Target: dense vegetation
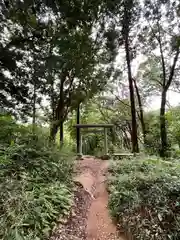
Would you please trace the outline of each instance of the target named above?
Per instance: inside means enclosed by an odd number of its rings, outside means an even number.
[[[109,205],[112,215],[119,225],[121,227],[135,239],[180,239],[180,234],[179,230],[180,218],[180,180],[179,182],[180,166],[179,161],[168,162],[155,158],[144,158],[142,159],[135,159],[129,160],[125,159],[121,162],[114,162],[111,169],[112,175],[109,182],[110,200]]]
[[[112,181],[110,204],[113,216],[125,226],[127,225],[136,239],[147,239],[154,234],[154,239],[178,239],[178,204],[179,198],[177,177],[179,170],[178,160],[180,155],[180,107],[178,102],[172,107],[168,101],[168,95],[173,92],[179,93],[179,72],[180,34],[179,26],[180,14],[180,0],[70,0],[41,0],[15,1],[5,0],[0,2],[0,179],[0,239],[43,239],[49,235],[58,218],[68,213],[72,198],[71,191],[73,156],[76,152],[76,139],[80,141],[80,135],[73,125],[77,123],[114,123],[114,129],[108,132],[109,152],[143,152],[144,158],[116,164],[112,169],[116,179]],[[99,133],[91,133],[83,137],[83,154],[103,155],[103,135]],[[149,110],[149,104],[158,97],[159,101],[154,111]],[[173,163],[168,165],[158,160],[150,160],[152,155]]]
[[[61,151],[61,155],[56,146],[51,146],[48,142],[48,134],[41,129],[36,129],[36,135],[32,134],[32,130],[28,127],[20,126],[9,116],[1,116],[0,119],[1,128],[0,143],[0,161],[1,165],[0,178],[0,213],[1,217],[0,224],[0,239],[14,239],[18,240],[23,239],[44,239],[49,236],[50,232],[56,224],[59,218],[65,217],[69,212],[72,202],[72,187],[71,178],[73,162],[70,153],[68,156]]]

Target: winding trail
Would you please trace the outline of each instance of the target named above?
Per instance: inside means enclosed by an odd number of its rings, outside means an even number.
[[[91,240],[125,240],[125,238],[119,235],[117,230],[110,217],[109,212],[107,207],[108,203],[108,193],[106,189],[106,182],[109,162],[108,161],[96,159],[92,157],[86,158],[82,160],[78,161],[76,167],[76,175],[74,179],[77,185],[77,189],[75,193],[74,206],[72,211],[73,213],[65,224],[60,224],[57,230],[53,236],[52,236],[51,240]]]

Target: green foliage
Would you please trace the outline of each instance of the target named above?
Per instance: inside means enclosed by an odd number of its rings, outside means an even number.
[[[51,146],[48,141],[48,136],[40,129],[36,128],[36,134],[32,134],[30,127],[23,127],[17,124],[9,117],[1,117],[0,122],[3,123],[3,128],[9,135],[8,146],[3,144],[0,153],[0,213],[1,217],[0,224],[0,239],[22,239],[26,240],[43,239],[49,238],[48,237],[59,218],[65,217],[69,212],[70,207],[72,203],[72,195],[71,191],[72,185],[72,180],[71,175],[73,171],[72,168],[73,163],[71,155],[63,150],[61,151],[55,146]],[[0,137],[1,144],[3,142],[4,136],[3,133]]]
[[[45,1],[36,2],[29,0],[28,3],[24,2],[2,2],[1,5],[0,28],[1,32],[0,37],[0,51],[1,55],[0,60],[0,84],[1,88],[0,99],[0,106],[10,113],[22,118],[34,115],[34,109],[45,105],[41,102],[44,96],[49,100],[46,110],[50,119],[57,120],[57,116],[62,110],[59,111],[59,98],[63,102],[64,110],[63,108],[64,116],[62,118],[66,119],[68,113],[67,109],[71,111],[76,108],[79,101],[83,101],[87,96],[91,97],[97,92],[102,90],[108,79],[107,75],[111,75],[109,69],[106,70],[101,63],[109,61],[105,55],[110,55],[109,47],[101,42],[107,38],[102,33],[108,29],[104,29],[104,16],[99,16],[99,11],[105,14],[104,2],[91,0],[89,1],[51,1],[52,3]],[[102,34],[92,34],[94,28],[98,27]],[[98,24],[98,20],[103,21],[102,26]],[[62,86],[62,90],[60,95],[60,86]],[[52,112],[58,112],[53,115]]]
[[[113,175],[110,179],[109,184],[110,198],[109,205],[112,215],[120,225],[136,239],[138,240],[149,239],[179,239],[179,224],[180,214],[179,210],[180,202],[180,180],[179,182],[180,166],[177,160],[173,163],[155,159],[135,159],[129,160],[125,159],[121,162],[114,162],[111,170]]]
[[[157,112],[150,112],[145,115],[146,133],[146,141],[145,148],[148,154],[159,154],[160,146],[160,138],[159,121],[159,117]]]
[[[18,129],[18,127],[13,119],[10,115],[0,115],[0,124],[1,128],[0,135],[0,144],[6,144],[4,143],[9,144],[10,144],[12,139],[14,138],[13,134],[15,133],[15,129],[17,133]]]
[[[174,144],[178,144],[179,148],[180,146],[180,110],[179,106],[174,108],[173,108],[169,110],[166,114],[166,118],[168,122],[168,124],[169,136]]]
[[[179,106],[171,108],[165,113],[167,129],[168,138],[169,156],[173,157],[177,157],[179,156],[180,136],[180,113]],[[146,132],[146,142],[145,149],[148,154],[159,154],[160,146],[160,141],[159,118],[159,114],[157,111],[153,111],[145,114]]]

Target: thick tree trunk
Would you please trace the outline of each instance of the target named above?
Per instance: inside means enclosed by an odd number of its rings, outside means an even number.
[[[60,126],[60,147],[62,147],[64,142],[64,123],[63,119],[61,119]]]
[[[61,128],[60,131],[60,143],[63,144],[64,137],[63,128],[63,122],[62,124],[64,117],[64,83],[66,79],[67,72],[66,71],[62,73],[61,80],[60,89],[59,98],[59,102],[58,100],[57,106],[55,110],[53,108],[53,113],[54,115],[52,123],[52,126],[50,132],[50,139],[53,141],[55,141],[56,136],[59,127]]]
[[[129,88],[130,94],[131,109],[132,123],[132,132],[131,136],[132,144],[132,152],[139,152],[138,142],[137,131],[136,111],[135,104],[134,94],[133,81],[132,77],[131,68],[129,46],[129,32],[128,28],[125,28],[124,38],[125,42],[126,59],[128,71]]]
[[[143,107],[140,94],[139,91],[136,81],[137,80],[133,78],[135,88],[138,101],[139,108],[140,114],[140,120],[142,129],[144,144],[146,144],[146,127],[144,119],[144,114]]]
[[[160,156],[162,157],[166,157],[167,155],[167,150],[168,146],[167,139],[167,134],[166,125],[165,112],[166,100],[166,96],[167,92],[165,91],[163,91],[161,96],[161,100],[160,117],[160,129],[161,145]]]

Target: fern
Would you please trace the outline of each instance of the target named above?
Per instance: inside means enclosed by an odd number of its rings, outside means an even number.
[[[70,156],[63,152],[61,153],[57,147],[49,144],[47,136],[41,134],[35,137],[31,133],[29,129],[17,127],[15,123],[11,120],[10,136],[16,136],[12,142],[12,138],[7,144],[2,144],[0,148],[0,196],[0,239],[5,240],[22,240],[39,240],[48,238],[54,225],[58,218],[63,217],[68,214],[72,203],[72,171],[73,163]],[[3,127],[8,131],[9,131],[7,127]]]

